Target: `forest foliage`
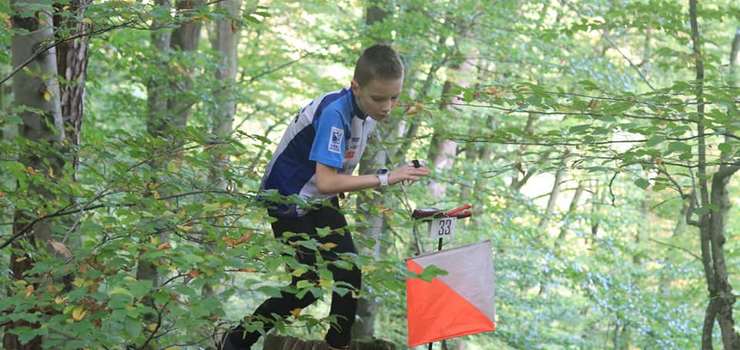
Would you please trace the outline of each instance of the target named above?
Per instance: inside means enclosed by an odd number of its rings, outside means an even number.
[[[212,349],[219,333],[252,311],[265,298],[278,294],[293,274],[306,272],[271,235],[267,213],[256,197],[261,175],[287,125],[303,105],[322,93],[349,86],[355,60],[363,48],[377,42],[391,43],[407,65],[402,100],[366,155],[391,167],[412,159],[425,159],[434,170],[430,179],[406,186],[350,195],[343,203],[362,254],[355,258],[363,271],[363,297],[372,307],[370,335],[405,347],[405,258],[437,247],[423,232],[413,235],[409,212],[416,207],[450,208],[462,203],[474,204],[474,217],[459,226],[453,246],[491,239],[495,258],[497,331],[449,341],[460,349],[739,349],[737,287],[740,283],[740,133],[737,62],[740,43],[740,6],[734,1],[621,0],[271,1],[0,0],[0,246],[0,285],[6,296],[0,299],[0,329],[6,349],[20,349],[19,342],[41,349]],[[298,284],[299,292],[324,296],[325,301],[296,314],[276,331],[317,340],[329,324],[327,303],[333,287],[328,269],[321,267],[319,285]],[[54,52],[59,60],[51,73],[41,62]],[[48,27],[50,31],[32,47],[23,48],[30,38]],[[80,65],[64,65],[59,57],[69,57]],[[381,222],[376,234],[368,222]],[[28,30],[29,17],[38,25]]]

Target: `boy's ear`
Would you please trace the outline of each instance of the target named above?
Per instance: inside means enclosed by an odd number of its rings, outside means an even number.
[[[358,82],[354,79],[352,79],[351,82],[351,88],[353,92],[356,92],[359,88],[360,86]]]

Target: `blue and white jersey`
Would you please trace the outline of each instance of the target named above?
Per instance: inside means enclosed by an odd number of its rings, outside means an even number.
[[[262,178],[260,191],[276,190],[283,196],[296,195],[311,202],[333,197],[337,194],[321,194],[316,187],[315,178],[316,162],[336,169],[341,174],[352,174],[366,148],[368,137],[375,126],[375,120],[364,115],[357,105],[351,89],[347,88],[320,96],[303,108],[293,122],[289,125]],[[293,217],[305,215],[305,211],[295,205],[280,205],[269,208],[272,215]]]

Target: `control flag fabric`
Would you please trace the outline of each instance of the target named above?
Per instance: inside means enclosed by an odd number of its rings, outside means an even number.
[[[407,268],[418,275],[428,266],[433,265],[448,272],[447,275],[435,277],[432,281],[428,282],[418,278],[407,279],[407,303],[408,343],[410,347],[451,338],[495,330],[494,292],[495,288],[494,271],[490,240],[479,243],[419,256],[407,260]]]

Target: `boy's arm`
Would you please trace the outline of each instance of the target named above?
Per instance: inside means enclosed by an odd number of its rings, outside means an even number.
[[[380,187],[380,181],[376,175],[361,175],[357,176],[353,175],[339,174],[336,169],[316,162],[316,185],[318,190],[324,194],[332,194],[336,193],[358,191],[363,189]],[[405,165],[392,170],[389,174],[389,185],[391,185],[406,180],[415,181],[424,176],[428,175],[429,171],[426,167],[416,168],[409,165]]]

